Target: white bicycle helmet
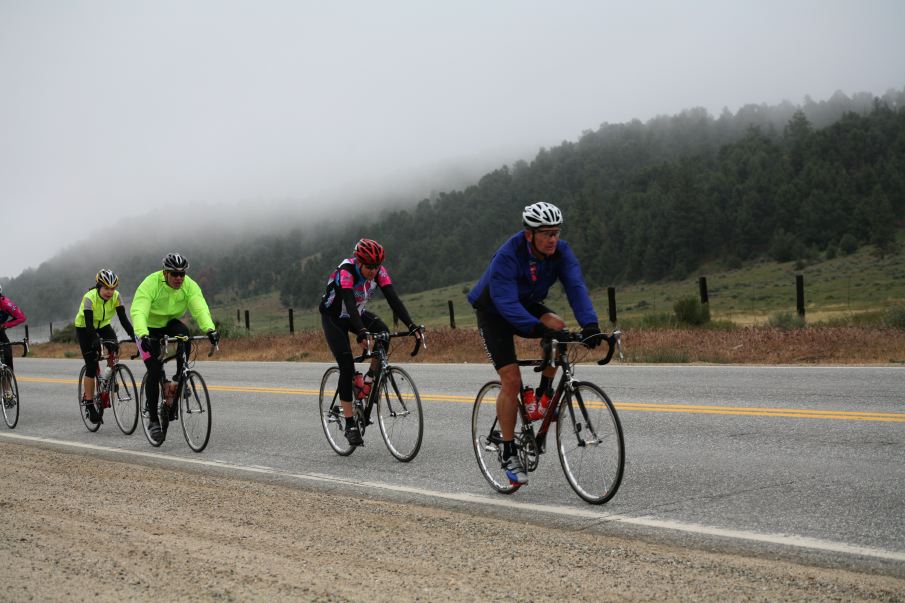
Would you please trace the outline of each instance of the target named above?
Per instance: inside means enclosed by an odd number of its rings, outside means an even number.
[[[189,266],[189,262],[184,256],[177,252],[173,252],[166,255],[162,262],[164,270],[171,271],[186,271]]]
[[[523,215],[523,223],[525,227],[534,229],[544,227],[560,226],[563,222],[562,212],[554,205],[546,202],[537,202],[524,208]]]
[[[96,284],[99,286],[105,286],[109,288],[114,289],[118,286],[119,280],[118,276],[110,269],[101,269],[96,275]]]

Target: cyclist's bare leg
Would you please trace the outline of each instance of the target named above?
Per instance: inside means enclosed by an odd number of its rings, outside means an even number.
[[[83,379],[83,399],[87,400],[91,400],[94,398],[95,390],[95,378],[86,376]]]
[[[353,405],[352,401],[340,400],[343,411],[344,418],[350,419],[353,415]]]
[[[497,416],[499,421],[501,434],[504,441],[513,441],[518,407],[518,394],[521,387],[521,378],[518,364],[513,363],[501,367],[498,371],[501,383],[501,389],[496,401]]]

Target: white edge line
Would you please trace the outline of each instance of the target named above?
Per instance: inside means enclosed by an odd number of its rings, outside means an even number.
[[[449,493],[377,482],[365,482],[318,473],[295,473],[264,466],[246,466],[216,461],[169,456],[158,453],[130,450],[77,442],[0,432],[3,438],[51,444],[97,451],[114,452],[134,456],[259,474],[272,475],[316,482],[347,485],[461,502],[552,514],[572,518],[583,518],[598,521],[615,522],[638,526],[679,531],[688,533],[786,546],[905,562],[905,552],[892,551],[794,535],[761,533],[713,527],[699,524],[656,519],[650,516],[634,517],[603,513],[589,509],[521,502],[466,493]]]

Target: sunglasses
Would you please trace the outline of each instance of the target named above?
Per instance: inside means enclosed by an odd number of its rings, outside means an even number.
[[[186,276],[186,272],[182,271],[170,271],[169,274],[174,277],[180,278],[184,278]]]
[[[379,269],[380,265],[381,264],[362,264],[362,268],[363,267],[370,270],[375,270]]]

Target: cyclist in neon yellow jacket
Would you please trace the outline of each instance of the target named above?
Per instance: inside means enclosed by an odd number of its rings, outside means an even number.
[[[115,362],[118,350],[117,335],[110,323],[115,312],[123,328],[130,337],[135,338],[133,329],[118,291],[119,278],[111,269],[103,269],[96,273],[96,285],[83,295],[78,312],[74,320],[76,335],[85,363],[86,371],[83,380],[83,406],[91,423],[103,423],[103,407],[97,409],[93,402],[97,372],[102,337],[110,355],[109,363]]]
[[[146,408],[149,419],[149,430],[151,437],[160,442],[164,441],[169,420],[175,420],[178,405],[172,403],[166,416],[158,416],[157,404],[160,393],[160,383],[165,377],[160,357],[159,339],[164,335],[189,335],[189,330],[181,320],[187,309],[201,329],[206,331],[213,346],[219,342],[219,336],[200,287],[195,281],[186,275],[189,264],[187,259],[179,253],[170,253],[163,260],[163,269],[147,276],[138,287],[133,298],[131,309],[132,321],[140,352],[148,373],[146,385]],[[191,342],[185,342],[187,355],[191,350]],[[177,368],[178,373],[182,368],[181,363]]]

